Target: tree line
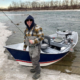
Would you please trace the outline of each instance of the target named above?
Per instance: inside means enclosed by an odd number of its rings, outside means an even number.
[[[50,0],[52,1],[44,2],[35,2],[37,1],[29,2],[30,1],[22,2],[21,1],[19,2],[18,3],[13,1],[9,6],[7,10],[53,10],[66,9],[80,9],[80,0],[62,0],[64,1],[60,0],[55,0],[57,1]]]

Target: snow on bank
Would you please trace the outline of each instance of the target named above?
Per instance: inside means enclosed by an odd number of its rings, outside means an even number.
[[[4,26],[6,24],[0,23],[0,80],[34,80],[32,78],[33,74],[29,72],[31,71],[28,71],[32,68],[30,67],[28,67],[20,66],[16,61],[8,60],[6,54],[4,54],[4,50],[6,50],[2,47],[5,46],[5,43],[8,38],[6,38],[12,34],[12,32],[8,30],[5,29],[8,27]],[[42,69],[41,72],[41,77],[37,80],[80,80],[80,76],[79,75],[75,75],[71,74],[71,75],[64,73],[59,72],[61,71],[50,70],[46,69]]]
[[[10,34],[11,36],[11,31],[6,30],[6,28],[8,27],[4,26],[4,24],[0,23],[0,69],[3,65],[3,63],[5,59],[5,55],[3,54],[5,49],[2,47],[4,46],[6,41],[8,38],[7,38]]]

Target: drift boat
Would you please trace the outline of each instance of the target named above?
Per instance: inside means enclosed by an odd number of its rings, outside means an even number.
[[[67,31],[56,31],[56,33],[48,36],[45,36],[45,37],[41,44],[41,48],[40,59],[39,63],[40,61],[40,66],[47,66],[59,61],[60,60],[68,54],[68,53],[73,51],[73,49],[76,45],[78,41],[78,33],[74,31],[70,31],[66,30]],[[15,59],[20,65],[31,66],[32,66],[32,63],[29,56],[29,47],[26,48],[26,51],[23,51],[23,47],[24,43],[20,43],[16,44],[10,45],[5,46],[5,47]]]

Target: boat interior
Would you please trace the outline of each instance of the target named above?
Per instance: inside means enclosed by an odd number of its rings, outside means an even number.
[[[56,32],[56,33],[48,36],[45,36],[44,40],[42,41],[42,43],[41,43],[41,53],[45,53],[46,52],[46,53],[53,53],[54,52],[56,54],[56,53],[62,52],[62,51],[66,50],[69,47],[71,46],[72,43],[74,43],[76,45],[77,42],[78,40],[78,35],[77,34],[75,34],[75,32],[72,33],[66,33],[66,32]],[[23,50],[23,45],[24,45],[24,43],[18,43],[18,44],[8,45],[8,46],[5,46],[6,48],[17,49],[17,50]],[[26,51],[29,51],[29,47],[27,47]],[[74,38],[72,39],[72,38]],[[74,40],[72,41],[72,40]],[[76,35],[77,35],[77,36]],[[75,39],[76,38],[76,39]]]

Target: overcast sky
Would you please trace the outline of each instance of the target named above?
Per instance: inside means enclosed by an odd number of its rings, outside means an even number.
[[[31,1],[39,1],[37,2],[46,1],[52,1],[50,0],[0,0],[0,8],[4,8],[5,6],[5,8],[9,6],[13,1],[15,2],[19,2],[22,1],[20,2]]]

